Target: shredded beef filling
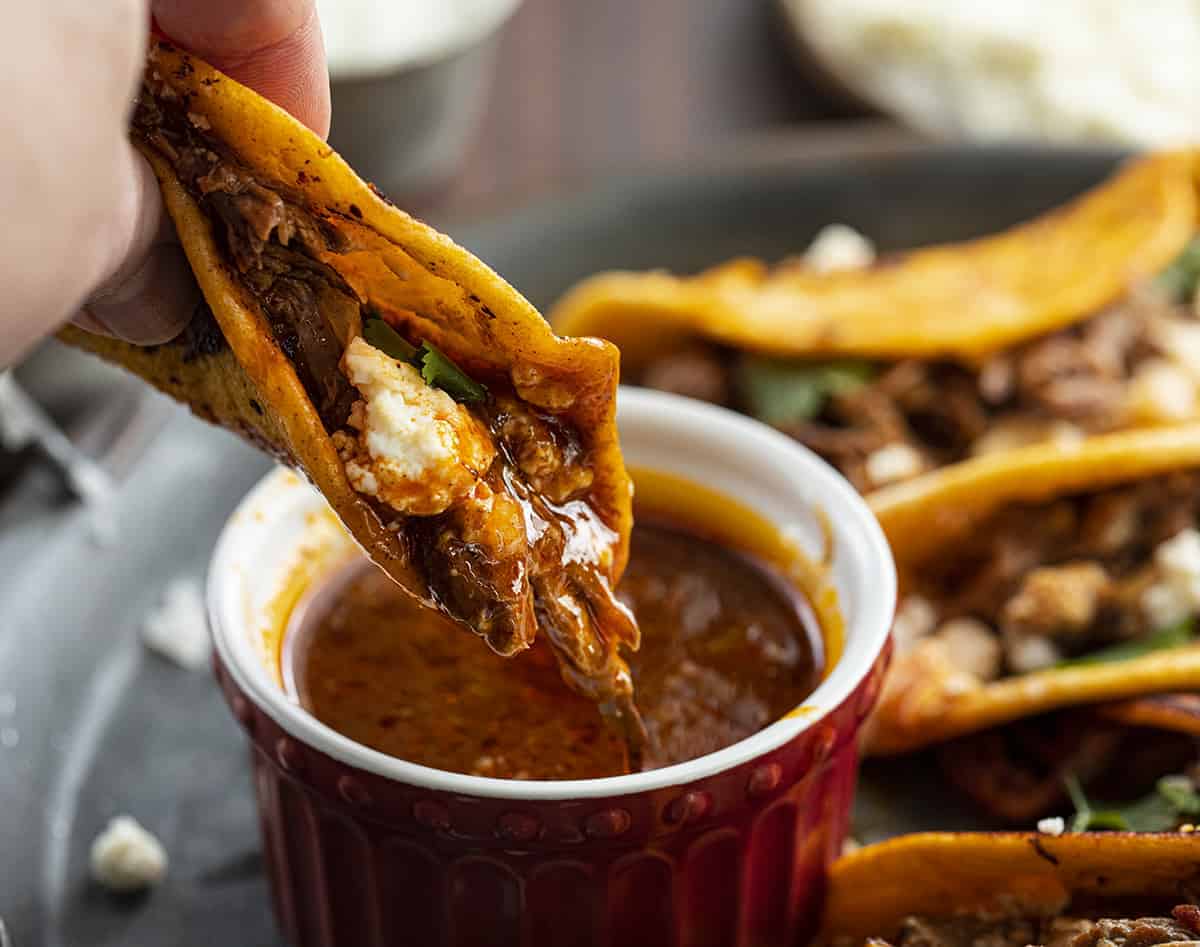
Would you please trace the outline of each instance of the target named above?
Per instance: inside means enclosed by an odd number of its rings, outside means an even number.
[[[211,215],[223,224],[216,235],[238,272],[262,304],[279,347],[294,364],[301,381],[329,431],[344,425],[355,392],[337,369],[342,346],[316,305],[320,283],[346,289],[339,275],[304,252],[339,248],[340,236],[311,215],[302,205],[262,186],[189,119],[183,101],[155,96],[145,88],[137,102],[132,125],[136,133],[172,163],[182,183]]]
[[[868,938],[866,943],[875,947],[972,947],[1025,947],[1030,944],[1048,947],[1154,947],[1165,944],[1200,942],[1200,913],[1194,905],[1181,905],[1173,910],[1171,917],[1112,918],[1088,919],[1065,916],[992,918],[973,916],[962,916],[943,918],[911,917],[904,919],[898,936],[890,941],[879,938]]]
[[[790,420],[764,418],[816,451],[864,491],[978,454],[1031,442],[1075,437],[1119,428],[1135,415],[1154,421],[1188,410],[1178,389],[1187,390],[1197,366],[1185,362],[1177,336],[1199,326],[1190,305],[1170,302],[1161,291],[1143,286],[1117,306],[1075,326],[1044,336],[996,355],[977,366],[911,359],[872,365],[872,377],[859,386],[824,393],[816,410]],[[720,404],[763,416],[745,390],[746,355],[720,346],[697,343],[652,361],[633,377],[635,383]],[[884,449],[902,444],[913,451],[913,461],[901,467],[871,462]]]
[[[414,558],[423,568],[433,599],[442,609],[480,634],[498,653],[511,655],[529,646],[539,626],[551,639],[566,683],[593,699],[625,735],[635,769],[645,734],[632,699],[632,683],[616,642],[637,643],[636,623],[609,588],[607,559],[616,539],[589,502],[592,474],[588,455],[577,433],[555,418],[539,414],[511,395],[498,393],[478,410],[501,451],[468,499],[437,515],[409,517],[405,526]],[[207,133],[207,123],[188,114],[186,102],[164,86],[144,89],[135,107],[133,131],[171,163],[183,184],[218,225],[215,236],[233,268],[264,309],[277,345],[292,362],[328,433],[343,430],[359,395],[339,367],[346,346],[321,303],[334,290],[357,306],[357,298],[338,274],[315,257],[324,251],[343,252],[345,240],[338,231],[306,209],[300,196],[262,185]],[[395,511],[369,497],[383,522],[395,521]],[[201,339],[210,338],[210,321],[200,321]]]
[[[1200,580],[1200,537],[1195,528],[1200,511],[1200,473],[1177,472],[1092,493],[1062,497],[1049,502],[1006,507],[978,524],[951,546],[952,553],[920,565],[911,577],[911,595],[902,602],[895,624],[898,648],[938,647],[949,656],[953,664],[983,680],[1035,670],[1123,643],[1137,641],[1191,618],[1200,607],[1194,593]]]

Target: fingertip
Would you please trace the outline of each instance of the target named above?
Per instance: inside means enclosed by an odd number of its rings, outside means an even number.
[[[219,69],[278,104],[324,138],[330,127],[330,93],[323,38],[314,0],[204,0],[155,0],[152,7],[157,25],[169,38],[207,60]]]

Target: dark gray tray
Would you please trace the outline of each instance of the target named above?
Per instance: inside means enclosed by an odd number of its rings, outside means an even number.
[[[0,695],[12,695],[16,708],[0,717],[0,911],[16,947],[201,947],[279,944],[268,907],[243,742],[207,674],[181,670],[142,650],[139,625],[169,579],[178,575],[202,576],[217,532],[243,493],[269,468],[266,460],[231,437],[178,414],[125,477],[113,504],[120,535],[114,548],[98,548],[90,538],[84,511],[49,494],[18,494],[19,515],[0,518]],[[578,194],[555,198],[483,222],[449,225],[450,231],[543,306],[577,278],[601,268],[663,266],[689,270],[741,253],[775,258],[797,251],[825,222],[840,221],[859,227],[888,248],[983,233],[1026,217],[1098,180],[1115,159],[1107,153],[1023,149],[943,150],[806,162],[803,149],[773,146],[755,157],[707,169],[618,180]],[[977,825],[971,813],[930,779],[931,767],[919,759],[866,768],[855,831],[865,841],[912,829]],[[114,898],[87,881],[87,846],[108,817],[130,811],[162,839],[172,859],[166,883],[146,897]]]

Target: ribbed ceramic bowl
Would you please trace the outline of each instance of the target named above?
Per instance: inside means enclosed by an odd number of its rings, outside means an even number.
[[[668,768],[619,777],[573,781],[498,780],[439,771],[393,758],[354,743],[316,720],[285,694],[264,637],[294,600],[296,583],[315,583],[344,562],[347,545],[318,496],[291,473],[273,472],[250,493],[223,530],[211,566],[208,592],[219,682],[253,745],[252,762],[276,910],[286,937],[297,947],[382,947],[386,945],[654,945],[795,945],[812,930],[829,863],[841,846],[852,800],[860,725],[874,704],[884,667],[895,592],[895,574],[885,539],[860,499],[834,471],[789,438],[728,411],[658,393],[623,389],[618,407],[622,442],[629,464],[686,477],[739,500],[788,531],[815,557],[823,550],[823,518],[832,531],[831,583],[837,591],[846,631],[843,655],[798,713],[724,750]]]

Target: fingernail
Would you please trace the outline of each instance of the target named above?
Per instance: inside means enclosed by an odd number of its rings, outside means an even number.
[[[201,298],[201,294],[182,248],[175,244],[162,243],[153,247],[137,270],[119,285],[103,295],[88,302],[74,321],[88,331],[98,331],[132,343],[145,345],[162,343],[171,340],[185,327]]]

